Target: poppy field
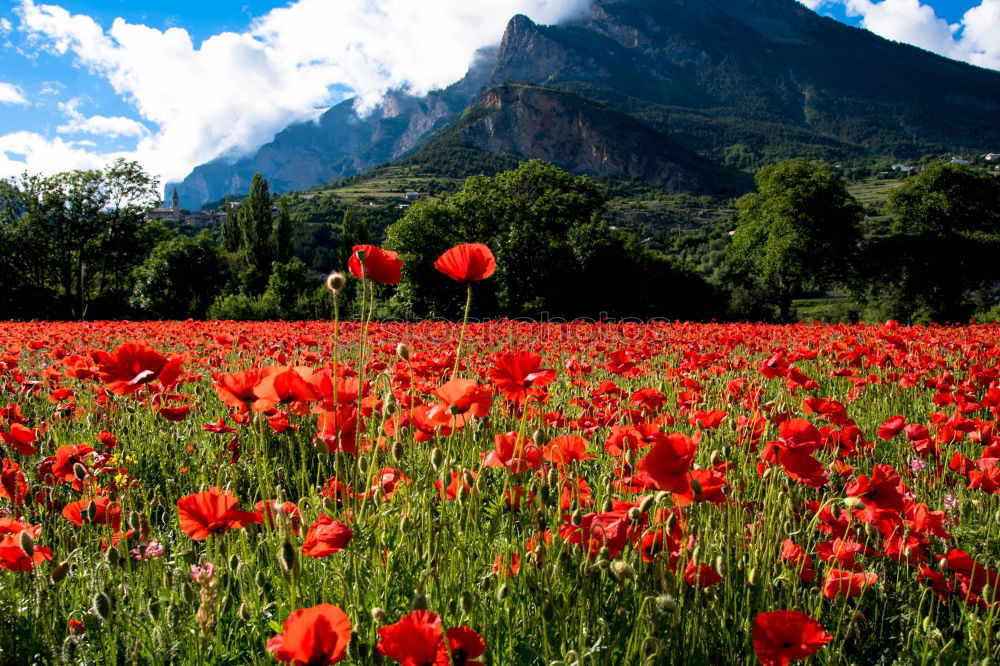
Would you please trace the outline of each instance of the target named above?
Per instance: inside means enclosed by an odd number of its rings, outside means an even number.
[[[189,322],[6,323],[0,329],[0,582],[0,663],[337,663],[467,664],[784,663],[809,656],[816,663],[986,663],[997,653],[997,570],[1000,566],[1000,441],[994,433],[1000,402],[1000,329],[993,326],[939,327],[644,323],[373,323]]]

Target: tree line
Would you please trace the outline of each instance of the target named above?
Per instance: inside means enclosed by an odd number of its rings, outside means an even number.
[[[223,202],[223,223],[196,233],[171,221],[147,220],[147,211],[158,203],[158,183],[136,163],[119,159],[104,169],[0,180],[0,301],[3,318],[173,318],[292,319],[329,317],[332,304],[321,280],[329,270],[345,270],[353,245],[372,243],[397,251],[405,262],[401,284],[377,292],[379,317],[459,317],[464,297],[431,266],[439,254],[458,242],[482,242],[494,249],[498,275],[477,294],[474,316],[645,317],[791,320],[796,297],[833,291],[849,296],[839,317],[915,321],[963,320],[1000,315],[1000,285],[991,260],[1000,244],[1000,186],[987,175],[961,165],[933,162],[892,191],[880,216],[867,216],[836,170],[823,163],[791,158],[759,170],[756,190],[736,200],[730,233],[712,239],[712,260],[706,265],[687,265],[683,255],[653,249],[637,236],[608,224],[608,189],[587,176],[575,176],[544,162],[530,161],[491,176],[470,176],[457,191],[419,202],[402,212],[389,205],[364,214],[332,196],[300,199],[271,195],[266,179],[255,174],[248,195],[238,203]],[[356,286],[351,282],[340,298],[344,315],[358,307]]]

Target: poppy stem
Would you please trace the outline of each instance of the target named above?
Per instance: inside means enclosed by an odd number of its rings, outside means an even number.
[[[461,329],[456,352],[455,364],[452,373],[451,378],[455,378],[458,371],[464,337],[470,309],[472,296],[472,283],[467,281],[467,297],[464,311],[462,328]]]

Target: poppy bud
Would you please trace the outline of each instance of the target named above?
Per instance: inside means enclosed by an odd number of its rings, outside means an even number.
[[[637,507],[633,507],[628,510],[627,515],[630,522],[637,523],[641,519],[642,515],[642,511]]]
[[[582,510],[578,508],[571,515],[571,523],[575,526],[579,526],[582,522],[582,516],[583,518]]]
[[[991,585],[986,584],[982,587],[980,595],[987,604],[992,603],[994,594],[993,593],[993,589]]]
[[[552,486],[556,486],[559,481],[559,473],[558,469],[554,467],[550,467],[549,472],[548,470],[546,481],[548,485]]]
[[[663,614],[672,613],[678,609],[678,605],[673,596],[664,594],[656,597],[654,602],[658,610]]]
[[[329,274],[326,280],[326,288],[330,290],[335,295],[341,291],[346,284],[346,279],[344,275],[335,271]]]
[[[460,597],[460,608],[464,614],[470,614],[474,606],[474,599],[472,593],[467,590],[462,590]]]
[[[92,609],[95,614],[103,620],[107,620],[110,615],[112,608],[112,602],[109,596],[103,592],[99,592],[92,598]]]
[[[398,462],[404,459],[405,453],[405,449],[401,441],[397,440],[394,441],[391,451],[391,454],[394,460]]]
[[[424,593],[417,593],[412,598],[410,607],[412,611],[428,610],[428,599]]]
[[[868,538],[873,540],[878,538],[879,534],[880,534],[876,526],[867,522],[865,525],[865,531]]]
[[[860,498],[856,497],[846,497],[844,501],[845,506],[851,509],[860,509],[864,508],[864,502]]]
[[[121,557],[117,549],[113,545],[106,550],[105,554],[105,558],[108,564],[113,567],[118,565],[121,561]]]
[[[397,344],[396,350],[396,354],[401,360],[408,361],[410,357],[410,351],[407,345],[401,342]]]
[[[602,512],[607,513],[613,511],[614,505],[610,497],[605,500],[605,501],[602,507]]]
[[[610,551],[607,546],[603,546],[598,553],[598,560],[604,560],[610,562]]]
[[[925,616],[922,623],[922,628],[925,633],[929,633],[932,626],[933,626],[933,622],[930,616]]]
[[[690,485],[695,495],[702,495],[703,489],[700,483],[697,479],[692,478],[690,481]]]
[[[464,484],[471,487],[476,481],[476,477],[473,472],[469,469],[465,469],[462,473]]]
[[[610,566],[610,573],[615,580],[619,582],[633,578],[635,574],[633,567],[629,564],[621,560],[614,560]]]
[[[297,555],[293,546],[286,541],[282,545],[278,555],[279,564],[284,574],[289,575],[294,572],[297,564]]]
[[[51,581],[55,584],[57,584],[64,580],[68,574],[71,566],[67,560],[56,565],[52,570],[50,576]]]
[[[92,505],[92,503],[87,506],[80,509],[80,518],[82,523],[90,522],[90,508]]]
[[[943,573],[948,573],[950,568],[948,560],[946,558],[942,558],[939,560],[938,569]]]
[[[75,659],[78,649],[80,640],[76,636],[70,635],[67,636],[62,645],[61,652],[61,658],[63,663],[70,663],[76,661]]]
[[[712,466],[714,466],[722,461],[722,456],[718,450],[712,450],[710,457],[710,462]]]
[[[638,507],[640,512],[644,514],[648,512],[652,506],[655,500],[655,496],[651,495],[646,495],[648,496],[643,497]]]
[[[541,447],[544,441],[543,438],[544,437],[542,432],[540,429],[536,429],[532,435],[532,440],[536,447]]]
[[[751,568],[747,575],[747,583],[752,587],[756,586],[758,579],[757,569],[755,568]]]
[[[663,504],[672,499],[671,493],[664,491],[658,491],[655,496],[655,500],[658,505]]]
[[[139,513],[135,510],[133,510],[128,513],[127,523],[130,529],[138,532],[140,528],[140,518]]]
[[[34,544],[34,540],[30,534],[26,531],[21,531],[19,535],[19,544],[21,549],[28,558],[32,558],[35,552]]]
[[[672,532],[675,525],[677,521],[676,514],[671,512],[666,521],[665,522],[665,527],[668,532]]]
[[[430,465],[435,471],[439,471],[444,461],[444,457],[443,454],[438,447],[434,447],[430,453]]]
[[[374,607],[371,611],[372,617],[376,624],[381,625],[386,624],[389,618],[385,610],[379,607]]]
[[[82,481],[87,478],[87,470],[85,466],[80,463],[74,463],[73,468],[73,472],[76,479]]]
[[[569,650],[565,655],[563,661],[566,666],[579,666],[579,656],[577,652],[573,650]]]
[[[507,598],[509,594],[509,590],[507,584],[502,584],[497,591],[497,599],[502,601]]]
[[[723,558],[721,555],[716,557],[715,564],[715,568],[717,572],[721,575],[725,576],[726,570],[725,563]]]

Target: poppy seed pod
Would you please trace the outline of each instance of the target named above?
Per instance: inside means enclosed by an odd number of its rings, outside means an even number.
[[[337,294],[343,289],[346,284],[346,277],[341,273],[334,271],[329,274],[326,280],[326,288],[330,290],[333,294]]]

